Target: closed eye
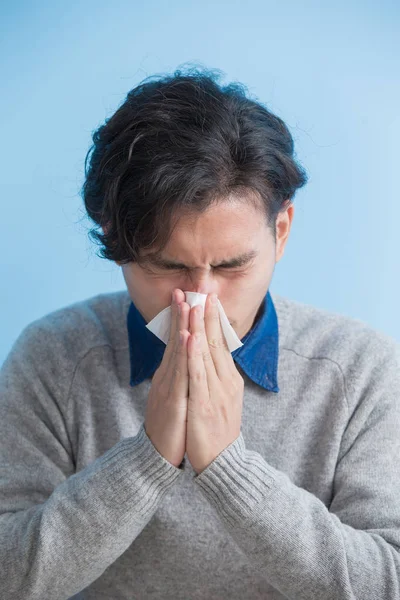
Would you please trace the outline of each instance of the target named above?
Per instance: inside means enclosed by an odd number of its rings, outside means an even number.
[[[222,262],[216,266],[211,265],[211,269],[216,269],[231,270],[251,265],[252,261],[259,253],[253,249],[229,260]],[[165,258],[156,255],[158,254],[145,257],[145,263],[149,264],[154,267],[163,270],[177,271],[189,269],[191,268],[182,263],[171,261]]]

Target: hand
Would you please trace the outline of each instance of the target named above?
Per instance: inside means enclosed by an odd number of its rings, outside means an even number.
[[[185,297],[183,291],[175,289],[173,294],[170,337],[163,356],[162,362],[154,374],[146,406],[145,423],[145,431],[159,453],[175,467],[179,467],[185,454],[186,430],[188,395],[188,373],[186,343],[189,333],[189,305],[183,301]],[[184,344],[180,344],[179,333],[183,329]],[[178,303],[181,303],[181,315],[178,314]]]
[[[244,387],[244,382],[235,365],[224,336],[220,322],[217,304],[212,304],[208,294],[205,306],[205,318],[203,318],[203,310],[200,305],[190,309],[190,329],[191,333],[188,344],[189,397],[188,401],[186,449],[187,456],[194,470],[199,474],[229,445],[240,436]],[[199,342],[195,345],[195,336],[199,336]]]

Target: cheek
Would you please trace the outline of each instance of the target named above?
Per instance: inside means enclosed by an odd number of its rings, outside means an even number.
[[[160,281],[156,281],[151,279],[143,273],[141,269],[135,269],[131,268],[124,271],[123,275],[126,283],[129,294],[133,302],[143,316],[148,320],[154,316],[165,307],[164,300],[168,295],[166,285],[162,286]]]

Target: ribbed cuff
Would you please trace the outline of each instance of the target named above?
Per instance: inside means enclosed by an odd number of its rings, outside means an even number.
[[[239,437],[231,444],[203,471],[198,475],[193,477],[208,500],[212,503],[220,515],[232,525],[239,522],[243,525],[243,519],[251,517],[259,504],[268,495],[278,479],[282,476],[280,472],[269,465],[258,453],[246,449],[242,432]]]
[[[106,510],[105,514],[111,514],[115,515],[120,511],[122,515],[127,511],[127,507],[133,507],[139,520],[147,520],[155,511],[159,502],[176,480],[184,471],[182,464],[177,468],[164,458],[157,450],[147,435],[143,423],[135,436],[123,439],[95,461],[92,474],[87,466],[87,485],[89,489],[92,484],[96,487],[103,506]],[[116,498],[115,490],[119,490]]]

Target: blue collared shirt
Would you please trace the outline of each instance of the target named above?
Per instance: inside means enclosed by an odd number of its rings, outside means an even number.
[[[243,370],[250,379],[267,390],[275,392],[279,392],[277,376],[279,348],[278,321],[275,307],[269,291],[268,291],[260,308],[260,315],[251,329],[241,340],[244,345],[232,352],[232,358]],[[146,327],[147,323],[132,301],[128,310],[127,321],[129,344],[131,373],[130,378],[130,385],[134,386],[139,384],[147,378],[151,378],[161,363],[166,346],[161,340]]]

